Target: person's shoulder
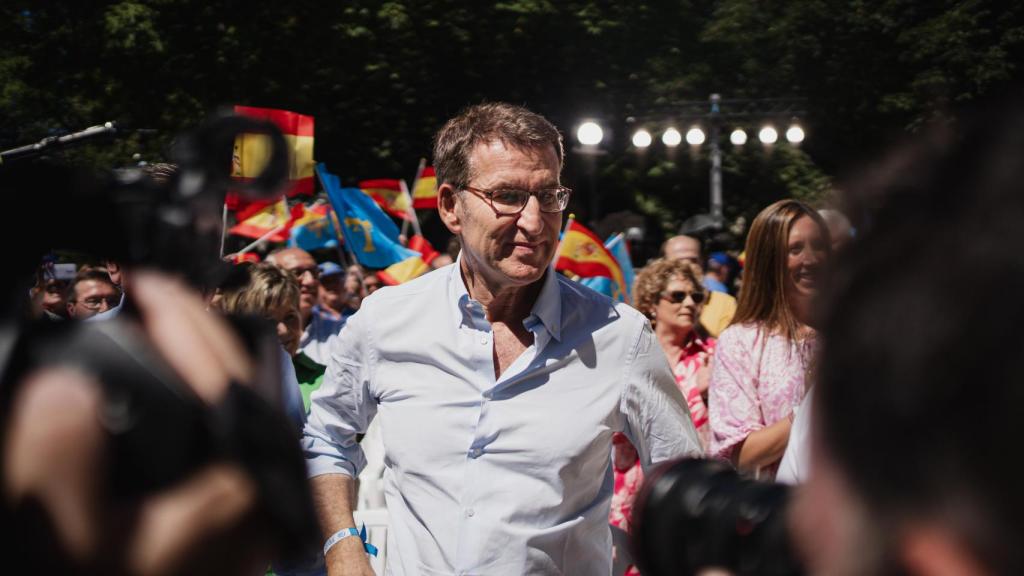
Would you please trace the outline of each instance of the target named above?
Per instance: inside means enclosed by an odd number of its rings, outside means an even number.
[[[563,325],[569,326],[575,321],[595,322],[603,324],[614,321],[624,322],[629,325],[640,327],[648,322],[647,318],[630,305],[619,301],[572,280],[561,274],[556,273],[559,285],[562,302]]]
[[[715,340],[714,344],[717,348],[737,346],[752,346],[762,335],[761,327],[755,323],[743,323],[741,324],[732,324],[725,329]]]
[[[397,301],[404,301],[416,295],[437,290],[444,290],[452,271],[449,265],[426,273],[416,278],[401,284],[385,286],[378,289],[363,300],[363,305],[379,306],[384,305],[390,305]]]

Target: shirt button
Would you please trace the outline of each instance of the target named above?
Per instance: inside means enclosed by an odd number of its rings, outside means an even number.
[[[471,452],[471,456],[474,458],[479,458],[482,454],[482,450],[479,448],[473,448]]]
[[[469,509],[467,509],[466,512],[467,517],[473,517],[475,513],[475,511],[471,508]]]
[[[488,340],[486,337],[482,337],[480,340],[481,345],[485,345],[488,344]]]

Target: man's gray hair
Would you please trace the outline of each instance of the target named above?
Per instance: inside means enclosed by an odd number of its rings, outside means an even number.
[[[555,126],[543,117],[522,107],[505,103],[483,103],[466,108],[457,116],[448,121],[434,137],[434,165],[439,184],[446,182],[458,186],[469,184],[473,176],[470,164],[470,154],[478,144],[499,141],[509,147],[529,150],[551,146],[557,155],[560,169],[564,160],[564,149],[561,135]]]

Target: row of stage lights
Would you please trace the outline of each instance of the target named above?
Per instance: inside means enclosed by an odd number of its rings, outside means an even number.
[[[576,133],[578,141],[582,144],[588,146],[597,146],[604,138],[603,130],[596,122],[586,121],[579,126]],[[758,132],[758,139],[765,145],[775,144],[779,138],[779,133],[773,125],[764,125]],[[674,127],[670,127],[662,133],[661,138],[663,144],[669,147],[675,147],[681,144],[684,136]],[[692,146],[700,146],[706,141],[706,134],[699,126],[689,128],[685,136],[686,142]],[[633,133],[632,142],[636,148],[647,148],[653,143],[653,135],[643,128]],[[804,130],[798,125],[794,123],[788,127],[785,133],[786,140],[793,144],[800,144],[805,138]],[[729,140],[734,146],[741,146],[747,143],[748,137],[747,132],[740,128],[736,128],[730,133]]]

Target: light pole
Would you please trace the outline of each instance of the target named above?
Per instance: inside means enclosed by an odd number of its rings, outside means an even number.
[[[572,152],[581,156],[586,170],[589,190],[591,219],[596,221],[600,207],[600,203],[598,195],[596,174],[597,170],[597,157],[607,153],[599,147],[604,138],[604,131],[595,120],[586,120],[577,127],[576,134],[578,145],[572,147]]]
[[[786,119],[791,123],[785,134],[786,141],[797,146],[806,138],[804,131],[797,123],[797,118],[805,113],[797,108],[802,104],[802,100],[789,98],[724,100],[717,94],[711,94],[708,101],[686,101],[640,120],[639,128],[633,136],[633,145],[638,150],[647,149],[652,143],[651,128],[644,124],[660,124],[668,127],[662,134],[662,141],[669,149],[678,146],[684,139],[672,122],[687,120],[697,122],[686,133],[686,143],[695,148],[707,143],[709,147],[710,172],[709,177],[709,210],[711,219],[719,229],[724,225],[721,134],[726,121],[733,126],[728,139],[734,147],[744,146],[748,139],[747,132],[742,128],[742,124],[765,123],[758,132],[758,139],[766,148],[773,145],[779,140],[779,133],[770,122]],[[700,123],[704,124],[707,134],[700,128]]]

